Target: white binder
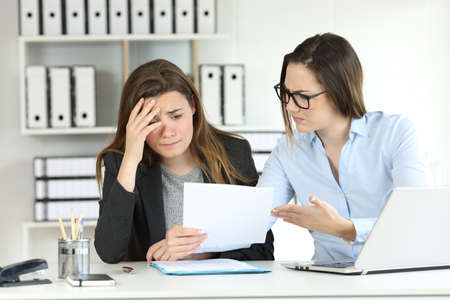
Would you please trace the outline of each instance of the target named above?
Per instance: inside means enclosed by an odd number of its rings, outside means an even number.
[[[88,32],[93,35],[96,34],[107,34],[107,4],[106,0],[88,0]]]
[[[54,201],[44,202],[45,206],[46,215],[45,220],[52,221],[58,220],[58,215],[64,220],[70,220],[71,212],[75,212],[82,215],[84,220],[91,219],[97,219],[99,212],[99,205],[97,200],[91,200],[87,201]]]
[[[47,198],[47,189],[46,191],[47,185],[45,180],[36,180],[35,183],[35,196],[37,200],[41,200]]]
[[[42,221],[46,220],[46,203],[41,201],[36,201],[35,204],[34,216],[35,221]]]
[[[66,31],[68,35],[84,35],[86,32],[86,17],[85,0],[70,0],[66,2]]]
[[[130,15],[131,19],[131,33],[136,34],[148,34],[151,32],[150,17],[150,0],[131,0],[130,4],[131,6],[131,11]]]
[[[224,125],[240,125],[244,124],[244,66],[240,65],[225,65],[223,73],[224,87]]]
[[[215,125],[223,125],[222,110],[221,83],[222,72],[220,65],[200,65],[200,92],[207,120],[211,123]]]
[[[43,28],[43,35],[62,35],[63,33],[62,4],[62,0],[42,0],[42,6]]]
[[[26,36],[35,36],[40,34],[39,26],[40,22],[39,9],[39,5],[38,0],[20,0],[20,15],[21,35]]]
[[[46,168],[45,170],[46,164],[46,159],[41,157],[37,157],[39,158],[35,158],[34,161],[33,167],[34,173],[35,178],[43,177],[46,176]]]
[[[96,124],[96,110],[95,106],[96,102],[95,73],[95,68],[92,66],[74,66],[73,68],[74,112],[73,120],[76,127],[94,127]]]
[[[109,14],[110,34],[128,34],[128,0],[109,0]]]
[[[49,67],[50,87],[50,126],[54,128],[66,128],[71,126],[71,96],[70,73],[70,68],[66,67]]]
[[[175,33],[194,33],[194,0],[175,0]]]
[[[163,33],[168,34],[173,33],[173,11],[172,0],[154,0],[153,5],[154,3],[154,33]]]
[[[48,128],[48,109],[47,86],[47,69],[43,66],[28,66],[26,69],[26,96],[27,118],[27,128]]]
[[[207,34],[212,34],[216,32],[216,26],[217,22],[216,15],[216,0],[197,0],[196,14],[197,18],[196,17],[197,22],[196,27],[198,33]]]
[[[44,178],[67,177],[96,177],[96,157],[94,156],[85,157],[38,157],[34,159],[34,174],[35,178]]]
[[[59,179],[49,180],[45,181],[48,199],[98,199],[99,195],[98,186],[95,178],[91,179]]]

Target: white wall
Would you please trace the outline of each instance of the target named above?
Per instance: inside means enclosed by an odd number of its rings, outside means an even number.
[[[335,32],[347,38],[359,54],[365,73],[365,94],[367,107],[371,110],[383,110],[394,113],[405,113],[416,123],[431,161],[438,161],[442,174],[439,182],[450,185],[450,137],[447,133],[450,127],[450,121],[446,114],[450,111],[450,0],[381,0],[377,1],[345,0],[232,0],[228,4],[221,0],[220,4],[223,9],[221,18],[232,19],[232,25],[222,29],[230,31],[232,35],[231,39],[220,41],[201,41],[199,47],[200,63],[244,63],[246,67],[247,109],[249,123],[282,126],[278,104],[272,87],[279,79],[282,56],[306,38],[316,33]],[[33,186],[31,161],[33,156],[50,155],[95,154],[105,145],[106,136],[36,137],[20,136],[19,131],[19,118],[17,18],[17,1],[0,1],[0,147],[2,155],[0,161],[0,265],[21,259],[21,222],[32,220]],[[311,244],[303,230],[299,233],[303,238],[293,245],[286,239],[291,229],[283,229],[277,236],[277,241],[284,245],[276,248],[280,258],[308,258],[312,251]],[[152,55],[157,57],[175,44],[161,47],[154,46]],[[186,54],[176,54],[179,49],[189,49],[183,46],[169,52],[175,56],[177,62],[185,59]],[[292,246],[295,251],[286,251],[286,246]],[[188,63],[182,69],[190,68]]]

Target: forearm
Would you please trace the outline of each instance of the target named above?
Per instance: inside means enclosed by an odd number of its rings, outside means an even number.
[[[353,241],[356,240],[356,230],[353,222],[350,220],[340,217],[336,224],[334,232],[332,234],[336,236],[345,240]]]
[[[135,195],[127,191],[115,180],[111,185],[106,197],[100,201],[100,213],[95,232],[95,245],[97,252],[104,262],[111,263],[117,263],[125,256],[127,251],[131,233],[131,229],[133,225],[133,218],[135,202]]]

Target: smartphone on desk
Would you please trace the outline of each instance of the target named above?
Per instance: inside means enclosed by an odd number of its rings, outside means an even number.
[[[66,281],[73,286],[77,287],[88,286],[115,286],[116,282],[113,278],[106,274],[79,274],[77,275],[70,275],[66,277]]]

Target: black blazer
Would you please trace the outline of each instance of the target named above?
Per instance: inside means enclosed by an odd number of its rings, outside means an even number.
[[[100,208],[98,221],[95,232],[95,247],[98,254],[103,261],[109,263],[117,263],[121,261],[145,261],[147,251],[151,245],[165,238],[166,229],[162,191],[161,169],[159,163],[154,163],[149,167],[138,165],[136,176],[135,193],[127,192],[117,180],[117,177],[123,156],[114,152],[108,152],[103,157],[105,168],[103,191],[103,199],[99,201]],[[248,178],[257,178],[257,174],[251,154],[249,143],[245,140],[227,136],[219,136],[221,140],[233,166]],[[273,235],[270,229],[267,234],[265,244],[253,244],[250,248],[240,249],[218,253],[219,258],[231,258],[241,260],[273,260]],[[204,173],[204,181],[208,182]]]

